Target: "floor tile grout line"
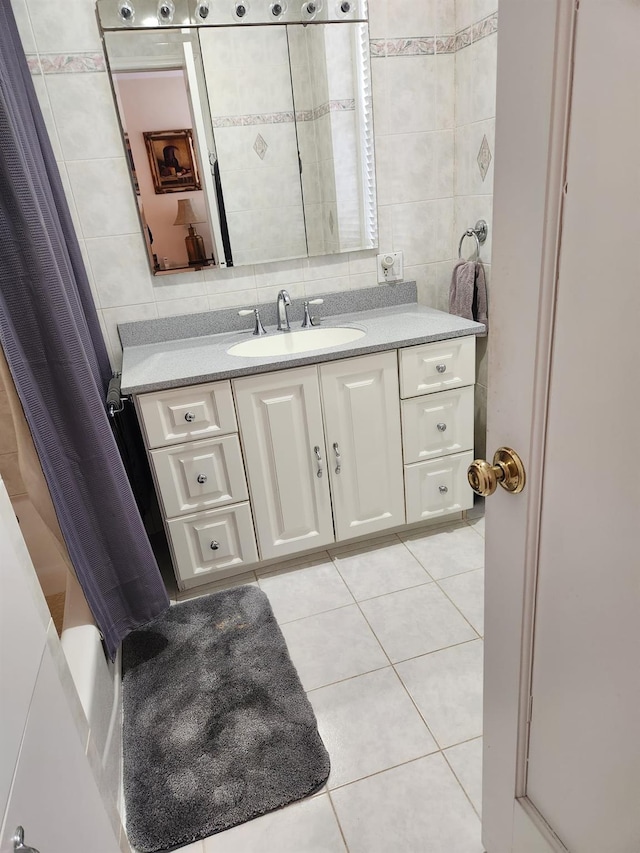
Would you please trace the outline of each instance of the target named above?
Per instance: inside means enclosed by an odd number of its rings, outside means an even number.
[[[361,608],[360,609],[363,616],[377,640],[390,663],[392,669],[402,688],[405,692],[418,714],[429,734],[432,738],[435,744],[440,748],[438,741],[435,737],[424,716],[420,711],[414,700],[396,669],[381,641]]]
[[[341,784],[326,790],[329,794],[366,780],[383,774],[389,771],[397,769],[435,755],[441,754],[442,750],[438,748],[431,751],[407,760],[373,772]]]
[[[456,773],[455,770],[445,754],[446,750],[442,750],[443,757],[463,792],[465,796],[470,804],[473,810],[481,822],[481,814],[476,807],[472,801],[470,796],[462,782]]]
[[[393,662],[391,664],[394,668],[401,665],[415,660],[442,652],[454,648],[476,642],[483,639],[476,636],[472,638],[465,640],[446,646],[416,655],[399,661]]]
[[[311,613],[307,615],[298,617],[285,621],[280,621],[276,615],[276,620],[280,626],[289,625],[319,616],[356,606],[358,602],[354,601],[349,603],[344,604],[325,610],[320,611],[316,613]]]
[[[465,621],[472,629],[479,639],[483,639],[483,637],[480,633],[470,621],[466,616],[461,609],[445,590],[442,587],[438,581],[435,582],[437,586],[454,607],[458,611]],[[442,580],[447,580],[443,578]]]
[[[393,665],[386,664],[362,672],[321,685],[307,689],[305,687],[305,692],[307,695],[323,689],[348,682],[360,677],[382,671],[388,669],[392,669]]]
[[[332,798],[330,790],[327,787],[327,795],[341,835],[347,853],[349,853],[349,846],[336,808]]]

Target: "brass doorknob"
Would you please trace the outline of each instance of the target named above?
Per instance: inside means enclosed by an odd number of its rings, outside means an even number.
[[[498,484],[511,493],[517,494],[524,489],[526,478],[524,466],[518,454],[510,448],[502,447],[497,450],[494,456],[492,465],[484,459],[475,460],[469,467],[467,473],[468,481],[473,491],[478,495],[485,497],[492,495],[496,490]]]

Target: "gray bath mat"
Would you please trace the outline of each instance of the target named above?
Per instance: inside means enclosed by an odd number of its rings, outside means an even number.
[[[126,639],[123,646],[124,760],[124,783],[127,831],[131,844],[142,853],[171,849],[203,838],[300,799],[317,790],[327,779],[330,767],[328,755],[318,733],[314,714],[303,690],[266,596],[258,589],[248,586],[180,603]]]

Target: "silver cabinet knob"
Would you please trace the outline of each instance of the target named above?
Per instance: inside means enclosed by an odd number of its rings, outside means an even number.
[[[219,541],[213,540],[212,540],[210,544],[210,548],[215,551],[219,549],[220,545]]]
[[[439,488],[439,492],[444,495],[448,493],[448,487],[445,485],[440,485]]]
[[[206,483],[208,478],[207,479],[207,475],[203,474],[198,474],[197,479],[198,484],[202,485]]]
[[[316,457],[317,463],[317,477],[322,479],[323,474],[323,470],[322,459],[319,446],[314,446],[314,452]]]
[[[447,368],[445,364],[437,364],[436,367],[437,372],[441,374],[445,373]]]
[[[447,428],[447,427],[446,423],[438,423],[437,426],[438,431],[443,432],[445,432]]]
[[[190,411],[185,414],[184,418],[186,422],[191,423],[195,421],[196,420],[196,416],[192,411],[191,413]]]
[[[39,851],[34,848],[24,844],[24,830],[22,826],[18,826],[15,831],[14,835],[11,840],[13,844],[13,849],[14,853],[39,853]]]

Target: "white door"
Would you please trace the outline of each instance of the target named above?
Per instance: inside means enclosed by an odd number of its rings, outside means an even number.
[[[233,380],[260,554],[263,560],[326,545],[334,541],[334,537],[317,367],[312,366]]]
[[[494,234],[488,448],[509,445],[521,453],[529,481],[520,496],[500,490],[487,501],[485,716],[483,839],[487,853],[636,853],[640,848],[640,741],[637,724],[640,705],[640,560],[638,542],[640,491],[636,460],[640,406],[640,338],[637,325],[640,315],[640,172],[637,159],[640,134],[640,4],[635,0],[555,0],[540,5],[504,0],[500,5]]]
[[[320,368],[320,373],[336,535],[338,541],[372,533],[405,523],[405,515],[397,356],[395,351],[324,364]]]

